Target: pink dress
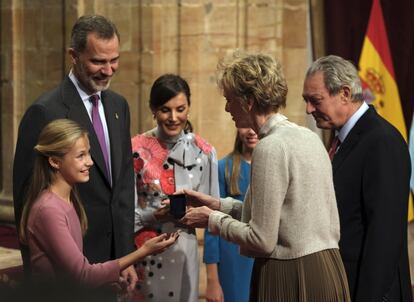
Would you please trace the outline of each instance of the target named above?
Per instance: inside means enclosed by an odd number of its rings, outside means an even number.
[[[117,260],[108,261],[104,263],[94,264],[90,264],[87,259],[83,254],[83,243],[80,222],[73,205],[65,201],[55,194],[49,191],[43,191],[33,205],[29,217],[27,227],[27,237],[33,274],[38,274],[55,277],[61,275],[70,276],[83,283],[94,286],[100,286],[119,281],[120,269],[119,264]]]

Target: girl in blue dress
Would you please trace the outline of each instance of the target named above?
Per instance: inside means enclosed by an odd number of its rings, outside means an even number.
[[[250,280],[253,263],[253,259],[240,255],[238,246],[219,237],[210,235],[206,228],[204,240],[204,263],[206,263],[207,275],[206,301],[210,302],[223,301],[230,302],[234,301],[241,302],[249,300],[249,294]],[[219,161],[219,178],[220,196],[223,198],[229,196],[236,198],[243,201],[250,181],[250,162],[253,149],[258,141],[256,133],[251,128],[239,128],[237,134],[233,151],[225,157]]]

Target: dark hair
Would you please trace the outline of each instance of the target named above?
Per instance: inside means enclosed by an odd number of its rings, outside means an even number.
[[[172,74],[164,74],[155,80],[151,88],[150,95],[149,105],[151,110],[154,111],[166,103],[171,99],[175,97],[180,93],[184,93],[187,99],[189,107],[191,104],[191,94],[189,86],[186,80],[178,75]],[[187,124],[184,130],[186,132],[192,132],[193,128],[190,122],[187,119]]]
[[[87,37],[89,33],[94,33],[101,39],[112,39],[115,34],[120,42],[120,36],[118,31],[116,27],[110,20],[103,16],[97,15],[85,15],[87,16],[82,16],[77,20],[72,29],[71,38],[71,48],[78,52],[82,52],[86,48],[87,42]]]
[[[188,102],[189,107],[191,103],[190,98],[191,95],[189,86],[187,82],[183,78],[178,75],[172,74],[164,74],[155,80],[151,88],[150,97],[149,103],[151,110],[155,110],[182,92],[186,95]]]

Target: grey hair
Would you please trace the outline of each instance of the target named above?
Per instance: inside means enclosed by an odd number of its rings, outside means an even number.
[[[120,42],[120,36],[118,31],[115,25],[107,18],[103,16],[97,15],[86,15],[80,17],[73,26],[71,34],[71,48],[78,52],[82,52],[86,49],[87,41],[87,37],[89,33],[95,33],[99,39],[106,39],[108,40],[113,38],[115,34]]]
[[[311,64],[306,74],[306,78],[313,75],[318,72],[322,72],[324,77],[324,83],[330,95],[336,95],[345,86],[350,86],[352,101],[361,102],[364,100],[361,83],[357,70],[353,63],[338,56],[330,55],[329,56],[321,57]]]

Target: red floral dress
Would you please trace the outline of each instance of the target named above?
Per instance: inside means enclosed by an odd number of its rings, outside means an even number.
[[[162,200],[176,191],[186,188],[206,193],[217,197],[219,196],[218,183],[217,160],[214,148],[199,136],[192,133],[182,134],[174,140],[162,140],[158,134],[157,127],[149,132],[132,138],[132,144],[136,185],[135,229],[137,233],[136,243],[139,247],[148,239],[162,232],[171,232],[178,229],[183,230],[176,244],[157,256],[149,256],[139,264],[140,275],[144,277],[144,281],[140,285],[140,290],[148,301],[198,301],[198,267],[197,244],[194,230],[187,228],[172,218],[166,221],[160,222],[155,219],[154,212],[162,206]]]

